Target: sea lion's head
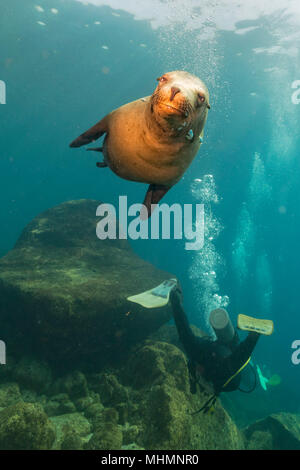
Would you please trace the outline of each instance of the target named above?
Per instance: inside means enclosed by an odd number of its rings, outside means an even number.
[[[166,123],[166,126],[176,129],[180,132],[182,130],[194,127],[197,133],[201,133],[203,129],[207,116],[208,109],[210,109],[209,98],[209,93],[205,84],[197,77],[184,71],[172,71],[164,74],[156,80],[159,82],[151,98],[151,111],[161,123]]]

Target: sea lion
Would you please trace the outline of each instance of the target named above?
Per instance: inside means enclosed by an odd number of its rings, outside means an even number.
[[[150,217],[152,204],[157,204],[170,188],[178,182],[196,155],[203,139],[203,134],[208,111],[210,107],[208,90],[204,83],[197,77],[184,71],[174,71],[165,74],[158,78],[158,84],[153,94],[121,106],[107,115],[91,128],[82,134],[70,144],[70,147],[80,147],[96,140],[106,133],[102,147],[86,149],[102,152],[105,160],[97,164],[98,168],[108,166],[111,170],[123,179],[139,182],[148,183],[149,187],[144,202]]]

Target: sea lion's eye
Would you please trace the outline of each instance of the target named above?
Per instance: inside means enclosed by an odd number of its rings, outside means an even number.
[[[205,96],[200,93],[198,93],[198,99],[200,103],[204,103],[205,99]]]
[[[167,78],[164,76],[160,76],[162,77],[158,77],[157,80],[158,81],[161,83],[163,83],[167,81]]]

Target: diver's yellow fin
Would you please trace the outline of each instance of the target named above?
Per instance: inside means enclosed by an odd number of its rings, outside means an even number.
[[[265,335],[270,335],[272,334],[274,329],[274,325],[272,320],[267,320],[259,319],[248,316],[241,314],[238,315],[238,320],[237,325],[239,329],[248,331],[252,331]]]
[[[150,290],[144,292],[140,294],[128,297],[127,300],[141,305],[146,308],[158,308],[167,305],[169,301],[169,296],[171,291],[177,284],[177,279],[168,279],[158,286]]]

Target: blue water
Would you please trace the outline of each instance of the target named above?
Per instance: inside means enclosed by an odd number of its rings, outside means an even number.
[[[203,146],[182,180],[165,196],[164,203],[202,203],[206,189],[206,210],[211,216],[209,229],[215,236],[199,253],[184,250],[184,241],[130,241],[134,249],[141,257],[179,277],[184,291],[185,307],[191,321],[202,328],[206,328],[208,311],[218,297],[227,307],[233,321],[241,313],[272,319],[276,328],[272,337],[261,338],[253,359],[283,379],[267,411],[285,410],[299,412],[298,393],[300,382],[300,367],[291,363],[291,342],[300,338],[299,299],[300,176],[299,151],[300,106],[292,103],[292,83],[300,78],[299,30],[300,12],[296,2],[264,2],[266,8],[260,11],[259,3],[253,2],[242,10],[232,1],[232,14],[225,15],[222,1],[207,7],[207,2],[157,1],[153,13],[147,1],[133,2],[114,2],[46,0],[28,1],[11,0],[0,5],[0,79],[6,83],[6,105],[0,105],[0,139],[1,215],[0,256],[11,249],[24,226],[43,210],[70,199],[91,198],[118,205],[118,195],[127,195],[129,204],[143,201],[146,185],[124,181],[109,171],[95,168],[95,155],[67,148],[71,141],[114,108],[153,92],[157,77],[167,71],[184,69],[204,79],[210,91],[211,105]],[[208,186],[203,189],[204,175],[213,175]],[[204,277],[205,272],[213,273],[210,278]],[[248,395],[242,406],[247,406]],[[260,389],[258,397],[264,397]]]

